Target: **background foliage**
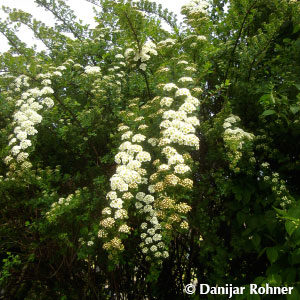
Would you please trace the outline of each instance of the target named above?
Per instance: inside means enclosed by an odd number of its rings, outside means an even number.
[[[251,283],[295,286],[295,291],[286,299],[300,299],[300,188],[300,138],[300,7],[296,0],[212,0],[206,14],[194,14],[185,9],[185,22],[179,25],[174,16],[154,3],[143,0],[133,6],[130,1],[89,0],[99,8],[95,14],[99,26],[92,30],[79,21],[63,0],[35,0],[37,4],[52,12],[57,20],[55,28],[49,28],[28,13],[3,7],[9,18],[0,21],[0,31],[9,41],[12,49],[0,55],[0,157],[0,192],[1,210],[0,229],[1,299],[153,299],[185,299],[182,286],[194,280],[214,286],[231,283],[235,286],[246,286]],[[187,59],[196,69],[194,80],[203,92],[199,94],[200,105],[198,110],[200,149],[191,152],[194,162],[193,176],[194,188],[188,200],[192,208],[188,216],[190,228],[186,233],[174,233],[169,246],[169,256],[159,268],[153,268],[138,249],[139,237],[134,231],[125,243],[125,250],[118,264],[110,262],[97,235],[102,208],[106,205],[105,195],[109,190],[109,179],[115,171],[114,156],[120,143],[117,125],[125,120],[121,110],[130,113],[129,100],[138,96],[145,104],[160,93],[156,85],[165,80],[177,80],[184,73],[173,63],[180,59]],[[53,97],[55,105],[43,112],[43,121],[36,127],[38,132],[32,140],[33,146],[30,152],[31,169],[17,176],[16,170],[10,170],[3,161],[9,152],[8,142],[12,129],[12,116],[16,108],[12,82],[23,73],[33,80],[40,73],[46,73],[61,65],[66,67],[61,78],[53,79]],[[119,86],[108,70],[116,63],[116,54],[122,52],[131,45],[138,48],[149,39],[157,44],[168,38],[176,40],[174,47],[164,49],[152,59],[145,72],[135,65],[127,65],[122,69],[124,76]],[[17,30],[21,23],[27,25],[49,50],[40,52],[23,44],[17,36]],[[83,76],[84,70],[73,63],[83,66],[101,66],[101,76]],[[59,206],[51,217],[46,217],[54,202],[72,197],[70,206]],[[173,73],[168,79],[154,71],[163,66],[173,67]],[[224,133],[228,127],[244,134],[236,138]],[[224,125],[232,115],[240,117],[230,125]],[[161,22],[167,22],[171,31],[162,30]],[[92,92],[96,78],[100,93]],[[260,299],[245,294],[241,299]],[[73,38],[67,37],[64,33],[71,33]],[[251,134],[252,138],[247,138],[245,133]]]

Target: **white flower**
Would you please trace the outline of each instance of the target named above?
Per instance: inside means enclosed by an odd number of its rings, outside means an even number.
[[[184,145],[189,146],[193,146],[197,148],[195,149],[199,149],[199,138],[193,134],[189,134],[184,137]]]
[[[197,98],[192,96],[189,96],[185,98],[185,101],[186,103],[190,103],[196,106],[197,106],[201,103],[200,102]]]
[[[142,152],[143,150],[143,149],[141,145],[133,144],[129,146],[127,152],[129,153],[127,154],[134,155],[136,153]]]
[[[186,122],[194,126],[199,126],[200,124],[199,120],[195,117],[188,117],[186,120]]]
[[[119,230],[119,232],[128,233],[130,232],[130,227],[128,225],[124,224],[122,224],[119,228],[118,232]]]
[[[188,113],[191,113],[196,110],[196,108],[192,103],[186,102],[185,103],[181,105],[179,109],[180,111],[184,111]]]
[[[147,234],[145,233],[143,233],[139,236],[143,239],[145,239],[147,236]]]
[[[22,162],[26,160],[28,158],[29,154],[25,152],[20,152],[17,157],[17,162]]]
[[[157,246],[153,245],[150,247],[150,249],[152,252],[156,252],[157,250]]]
[[[179,163],[180,164],[184,163],[184,159],[183,159],[182,155],[178,154],[174,154],[176,155],[171,156],[168,161],[168,165],[177,164]]]
[[[112,200],[118,199],[117,198],[117,193],[115,191],[111,191],[107,194],[106,198],[108,198]]]
[[[130,148],[131,144],[131,142],[127,141],[123,142],[119,147],[119,149],[122,151],[128,150]]]
[[[37,111],[43,108],[42,105],[41,105],[37,102],[32,102],[30,105],[30,109]]]
[[[189,63],[187,61],[183,60],[179,61],[178,61],[177,65],[188,65]]]
[[[147,230],[147,233],[152,236],[155,234],[155,230],[152,228],[151,228]],[[153,240],[154,240],[154,239],[153,238]]]
[[[121,137],[121,140],[128,139],[130,138],[133,133],[131,132],[133,131],[129,131],[125,132]]]
[[[18,122],[20,123],[28,120],[28,118],[25,114],[20,111],[18,111],[18,112],[14,114],[14,119]]]
[[[151,213],[153,210],[152,206],[148,204],[144,206],[143,211],[146,213]]]
[[[39,132],[32,126],[26,126],[28,127],[24,126],[24,128],[28,135],[35,135],[35,134]],[[24,125],[23,123],[22,125]]]
[[[162,239],[162,235],[160,234],[156,234],[153,236],[153,240],[156,241],[160,241]]]
[[[181,83],[189,82],[193,82],[193,79],[190,77],[182,77],[177,81]]]
[[[157,139],[153,138],[149,138],[151,139],[148,139],[148,143],[152,145],[153,147],[157,145]]]
[[[141,224],[141,229],[145,230],[147,227],[147,223],[145,222]]]
[[[123,219],[128,217],[127,215],[127,211],[123,209],[118,209],[115,213],[114,218],[117,219]]]
[[[6,156],[4,160],[5,164],[7,164],[7,166],[12,159],[13,161],[13,157],[11,156]]]
[[[167,164],[163,164],[158,167],[158,171],[162,172],[160,171],[166,171],[170,169],[170,168]]]
[[[128,48],[126,49],[124,54],[126,59],[128,59],[129,56],[132,56],[130,55],[134,53],[134,50],[132,48]]]
[[[139,152],[136,156],[136,160],[143,162],[146,162],[151,160],[151,157],[149,153],[144,151]]]
[[[161,99],[160,104],[161,106],[165,106],[170,107],[174,100],[173,98],[169,97],[165,97]]]
[[[55,69],[62,71],[67,69],[66,68],[65,66],[64,66],[60,66]]]
[[[32,164],[30,162],[26,161],[22,163],[21,168],[22,169],[28,169],[32,167]]]
[[[154,256],[158,258],[162,256],[161,252],[155,252]]]
[[[131,160],[127,165],[126,167],[129,169],[134,170],[138,170],[141,166],[141,162],[136,160]]]
[[[151,193],[155,193],[155,186],[153,185],[149,185],[148,187],[148,191]]]
[[[61,77],[62,75],[62,73],[58,71],[54,71],[53,74],[53,75]]]
[[[34,97],[39,97],[43,94],[42,91],[37,88],[33,88],[33,89],[28,90],[28,94],[29,93]]]
[[[88,240],[87,245],[90,246],[94,245],[94,242],[93,241],[89,241]]]
[[[147,65],[144,63],[142,63],[139,67],[141,70],[146,71]]]
[[[143,207],[143,204],[140,202],[136,202],[135,205],[136,208],[139,209]]]
[[[22,141],[27,139],[27,133],[24,131],[22,131],[18,133],[16,137],[17,137],[18,140]]]
[[[164,258],[168,258],[169,257],[169,253],[166,251],[165,250],[162,254],[162,255]]]
[[[8,146],[9,145],[10,146],[15,143],[16,143],[17,139],[16,138],[12,138],[9,142]]]
[[[53,107],[54,106],[54,102],[51,98],[47,97],[43,99],[43,104],[44,104],[49,108]]]
[[[26,139],[24,140],[22,140],[20,144],[20,146],[23,150],[26,149],[32,145],[31,141]]]
[[[111,201],[110,206],[113,208],[121,209],[123,205],[123,200],[121,198],[117,198],[117,199]]]
[[[179,174],[183,174],[191,170],[190,167],[184,164],[179,164],[175,166],[174,171],[175,173]]]
[[[152,217],[150,220],[150,222],[154,225],[158,224],[158,221],[157,217]]]
[[[51,85],[51,80],[49,79],[44,79],[41,83],[41,84],[46,86]]]
[[[26,99],[30,97],[30,93],[25,92],[21,95],[21,99],[25,100]]]
[[[41,94],[43,95],[48,94],[53,94],[54,92],[52,88],[50,87],[45,87],[41,90]]]
[[[105,215],[111,215],[111,209],[109,207],[105,207],[102,211],[102,214]]]
[[[138,126],[138,130],[143,130],[147,128],[148,128],[148,126],[144,124]]]
[[[124,164],[125,164],[133,159],[134,158],[125,152],[118,152],[120,153],[116,154],[115,158],[115,162],[119,164],[123,163]]]
[[[101,70],[100,67],[94,66],[86,66],[85,69],[85,73],[88,74],[95,74],[100,73]]]
[[[191,96],[189,89],[183,88],[179,89],[178,89],[175,94],[176,97],[183,96]]]
[[[170,119],[176,118],[176,114],[177,112],[173,110],[167,110],[169,111],[165,111],[162,117],[164,119],[168,119],[172,118]]]
[[[173,83],[168,83],[164,85],[163,90],[166,91],[170,91],[174,89],[178,89],[178,87]]]
[[[147,237],[145,240],[145,243],[148,244],[152,243],[152,238],[151,237]]]
[[[146,195],[143,199],[143,200],[146,204],[150,204],[150,203],[154,202],[154,197],[151,195]]]
[[[141,142],[145,140],[146,138],[147,137],[141,134],[137,134],[132,137],[132,142]]]
[[[144,197],[145,197],[145,193],[141,192],[138,192],[136,195],[136,199],[142,201],[143,201]]]
[[[128,191],[128,184],[125,183],[123,179],[119,176],[115,174],[110,180],[111,184],[111,189],[114,190],[118,190],[122,192],[124,191]]]
[[[128,126],[122,125],[123,126],[119,126],[118,131],[122,131],[127,130],[130,128]]]

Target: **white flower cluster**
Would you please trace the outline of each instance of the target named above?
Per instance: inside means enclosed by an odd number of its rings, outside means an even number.
[[[54,93],[53,89],[48,85],[52,84],[49,78],[53,75],[50,72],[45,74],[40,74],[36,77],[42,80],[41,85],[44,87],[38,88],[29,88],[29,77],[22,75],[16,79],[14,84],[16,92],[21,91],[22,86],[28,89],[21,94],[20,97],[15,103],[17,109],[16,110],[13,116],[14,122],[14,128],[13,133],[9,137],[9,143],[11,156],[7,156],[4,160],[6,164],[10,164],[10,168],[14,169],[15,167],[14,161],[21,164],[21,169],[27,169],[31,167],[31,163],[26,161],[29,155],[25,150],[32,145],[30,138],[30,136],[34,136],[37,132],[35,126],[42,122],[42,117],[39,111],[44,107],[51,108],[54,104],[53,100],[48,96]]]
[[[165,119],[161,122],[160,126],[163,130],[162,131],[162,141],[164,146],[167,141],[181,145],[192,146],[199,150],[199,140],[195,134],[195,126],[199,126],[199,122],[196,117],[191,115],[196,111],[196,108],[199,104],[199,100],[191,95],[189,90],[186,88],[176,89],[175,97],[184,97],[184,101],[177,111],[172,110],[168,110],[164,112],[162,118]],[[168,99],[171,97],[166,97],[161,100],[161,106],[170,106],[172,103],[172,101]],[[167,85],[173,85],[172,83]],[[166,105],[170,103],[170,105]]]
[[[72,201],[79,195],[80,195],[80,190],[76,190],[75,193],[75,195],[73,194],[68,195],[66,198],[61,197],[57,202],[52,203],[51,208],[46,214],[46,218],[51,222],[54,221],[57,215],[58,211],[59,211],[63,208],[69,206]]]
[[[142,240],[139,246],[141,247],[142,253],[146,255],[146,259],[149,260],[153,257],[160,259],[169,257],[169,253],[165,250],[166,246],[162,240],[161,227],[159,223],[155,209],[153,208],[153,204],[155,200],[154,196],[141,192],[136,193],[136,201],[135,205],[139,212],[147,215],[146,220],[148,222],[143,222],[140,227],[142,232],[140,236]],[[161,263],[161,260],[158,261]]]
[[[119,151],[115,156],[115,161],[118,165],[115,173],[110,180],[111,191],[107,194],[107,198],[109,201],[109,207],[104,208],[102,212],[103,218],[100,223],[101,227],[97,236],[105,238],[108,236],[108,231],[117,230],[117,234],[124,233],[130,233],[130,228],[124,221],[129,217],[126,208],[128,206],[128,202],[126,202],[134,197],[130,191],[133,191],[141,185],[149,183],[146,176],[146,170],[142,168],[142,164],[151,161],[150,153],[144,150],[140,143],[146,142],[146,136],[140,133],[134,134],[133,133],[127,125],[121,124],[118,129],[122,134],[121,138],[123,142],[119,147]],[[119,237],[116,236],[111,240],[103,244],[103,248],[109,250],[115,250],[122,251],[124,247]],[[138,128],[144,123],[144,118],[134,118],[139,125]],[[138,98],[133,101],[134,104]]]
[[[186,15],[189,17],[193,17],[193,18],[208,14],[207,13],[207,9],[209,5],[208,2],[201,0],[191,0],[191,1],[181,7],[181,13]]]
[[[160,48],[172,48],[175,44],[176,46],[176,42],[178,42],[174,39],[169,38],[165,40],[160,41],[157,45],[159,49]]]
[[[157,56],[156,45],[151,41],[147,41],[142,47],[141,51],[135,54],[134,58],[134,61],[141,61],[141,63],[139,67],[141,70],[145,71],[147,67],[147,65],[145,62],[149,60],[152,54],[153,55]],[[127,58],[130,53],[131,52],[127,53]],[[127,51],[129,51],[128,48]]]
[[[254,136],[252,133],[245,132],[244,130],[236,126],[235,124],[240,121],[239,117],[231,114],[229,117],[224,120],[223,127],[225,129],[223,138],[226,148],[230,151],[228,151],[227,155],[230,160],[230,168],[237,172],[239,171],[237,164],[241,158],[243,153],[243,147],[246,142],[253,140]]]
[[[85,73],[88,74],[99,74],[101,71],[100,67],[96,66],[86,66],[85,69]]]
[[[185,151],[183,146],[191,147],[195,149],[199,149],[199,138],[195,135],[196,127],[200,125],[199,121],[195,114],[200,103],[198,99],[192,95],[189,89],[185,87],[180,88],[174,83],[166,83],[162,85],[162,92],[166,95],[158,99],[162,110],[160,126],[160,138],[148,140],[149,143],[159,146],[167,161],[165,163],[157,159],[153,163],[157,171],[150,176],[151,185],[148,186],[148,191],[152,194],[157,195],[157,200],[155,206],[158,219],[164,220],[164,224],[162,230],[172,231],[173,224],[177,224],[178,228],[186,230],[189,228],[188,223],[180,217],[185,214],[192,208],[185,203],[177,203],[168,196],[170,189],[178,185],[190,190],[193,186],[193,181],[186,177],[191,170],[190,164],[192,160],[190,155]],[[151,249],[153,240],[149,235],[154,233],[151,227],[150,231],[143,232],[141,236],[144,240],[141,244],[142,250],[145,254],[151,253]],[[182,76],[177,83],[184,86],[193,82],[193,78]],[[184,60],[179,60],[176,65],[185,67],[190,64]],[[158,254],[158,256],[167,257],[168,253],[166,250],[164,253]],[[143,222],[142,229],[148,230],[147,224]],[[140,209],[148,208],[148,204],[143,207],[139,204]],[[157,245],[153,248],[156,252]],[[149,243],[151,247],[146,247]],[[195,70],[188,70],[190,72]]]
[[[117,53],[114,58],[113,64],[107,69],[107,74],[103,75],[105,76],[93,76],[95,79],[92,85],[91,93],[93,93],[96,97],[103,98],[108,97],[107,94],[111,95],[111,90],[113,90],[115,94],[115,101],[117,101],[119,94],[120,96],[122,83],[124,82],[125,72],[121,69],[126,65],[123,54]],[[87,66],[84,74],[99,74],[101,75],[101,71],[100,67],[93,67]],[[116,47],[116,52],[120,51],[119,47]]]
[[[177,81],[180,83],[184,83],[188,82],[192,83],[193,81],[194,80],[190,77],[182,77]]]

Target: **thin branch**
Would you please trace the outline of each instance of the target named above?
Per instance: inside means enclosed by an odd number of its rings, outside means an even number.
[[[229,71],[230,68],[233,62],[233,60],[234,54],[238,44],[238,42],[241,36],[244,26],[249,15],[251,11],[254,7],[257,1],[257,0],[253,2],[253,3],[247,11],[242,22],[242,24],[238,33],[238,35],[235,42],[234,47],[231,53],[229,61],[225,75],[224,82],[225,83],[227,79]]]
[[[130,28],[134,36],[138,46],[139,51],[141,51],[141,47],[139,39],[137,34],[130,19],[126,13],[125,11],[124,14],[128,22]]]
[[[148,78],[146,72],[142,71],[142,73],[144,77],[146,84],[148,97],[150,101],[151,98],[151,94]]]

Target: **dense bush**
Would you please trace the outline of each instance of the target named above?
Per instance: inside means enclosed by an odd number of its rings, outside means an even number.
[[[184,293],[184,284],[195,282],[223,286],[227,283],[247,287],[251,283],[296,287],[288,299],[298,299],[300,292],[300,156],[300,3],[292,0],[212,0],[208,2],[194,0],[181,8],[185,21],[179,25],[173,14],[146,0],[136,1],[87,0],[96,6],[95,17],[98,24],[94,30],[81,23],[63,0],[35,0],[36,4],[51,12],[57,21],[52,29],[26,12],[3,7],[8,19],[0,22],[0,30],[11,46],[10,50],[0,55],[0,148],[0,199],[1,203],[0,248],[1,271],[0,276],[1,299],[186,299],[200,299],[199,295],[189,296]],[[16,34],[22,23],[48,48],[45,52],[23,44]],[[260,299],[259,295],[250,295],[246,293],[235,299]],[[273,299],[271,295],[262,299]]]

